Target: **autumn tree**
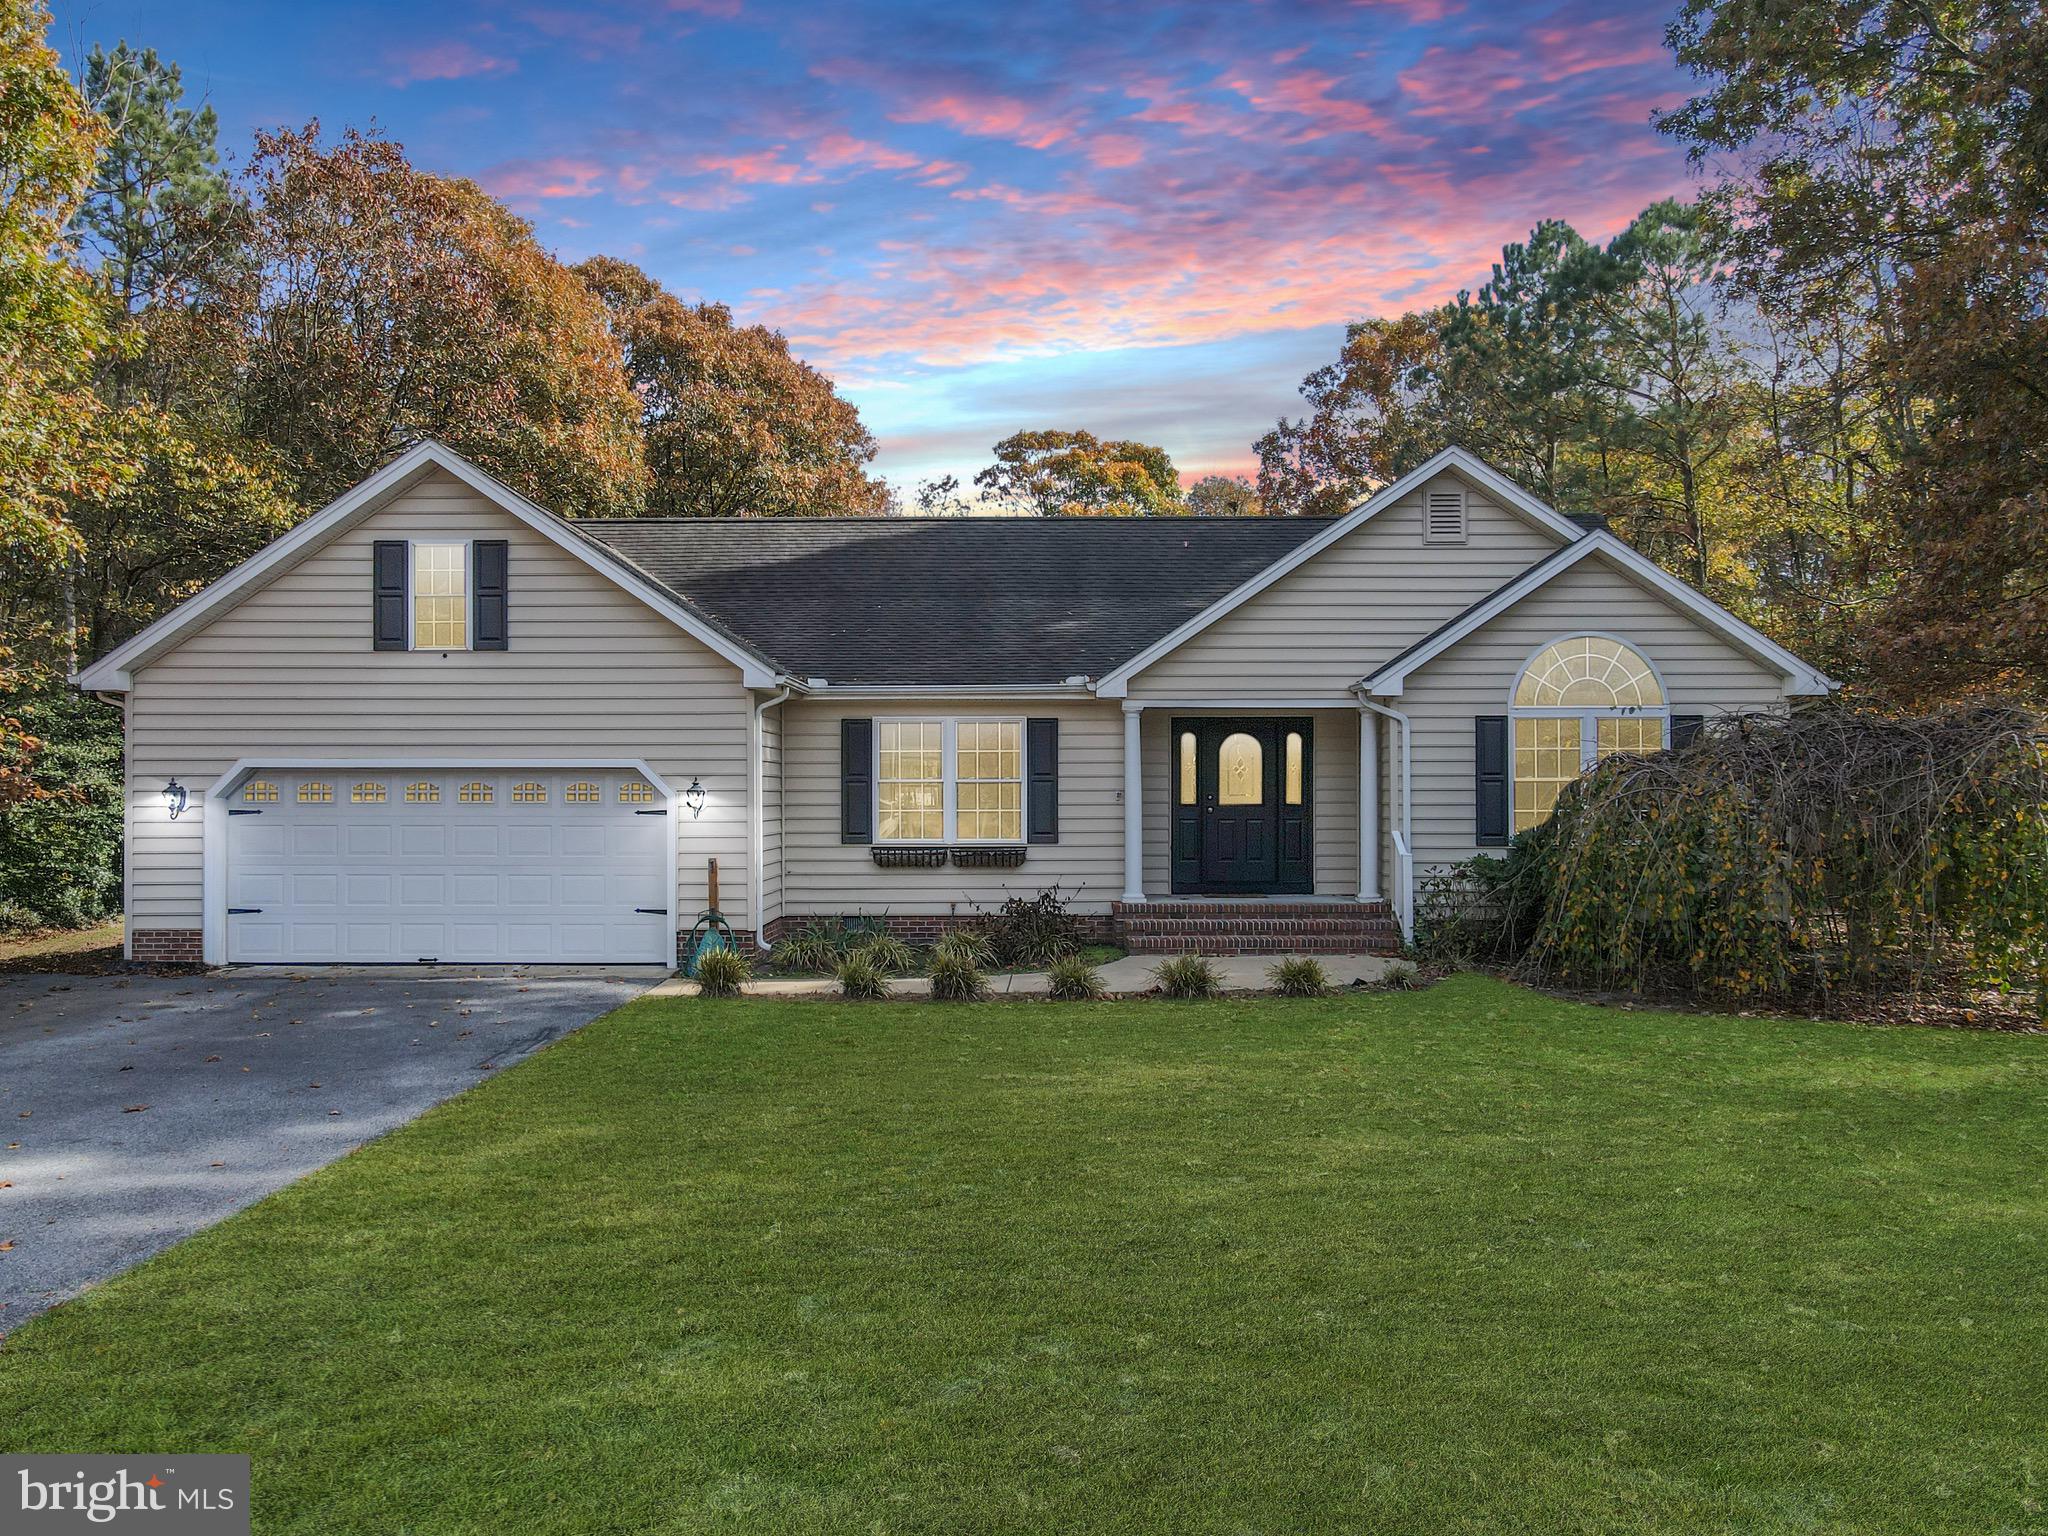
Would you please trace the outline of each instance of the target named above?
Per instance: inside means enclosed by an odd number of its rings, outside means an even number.
[[[1265,511],[1255,486],[1244,477],[1212,474],[1198,479],[1188,488],[1185,498],[1185,511],[1192,516],[1259,516]]]
[[[1259,459],[1258,495],[1269,512],[1299,515],[1336,515],[1368,496],[1374,488],[1407,472],[1444,446],[1446,428],[1439,381],[1444,312],[1437,310],[1352,323],[1337,361],[1309,373],[1300,389],[1311,413],[1295,420],[1284,419],[1252,445]]]
[[[832,516],[878,514],[887,503],[887,485],[865,472],[878,450],[855,408],[823,373],[791,355],[784,336],[763,326],[739,326],[727,306],[715,303],[684,304],[638,267],[601,256],[581,264],[575,271],[603,304],[636,394],[648,477],[647,512],[667,516]]]
[[[1810,333],[1843,339],[1841,371],[1876,408],[1861,414],[1863,483],[1876,508],[1904,537],[1902,588],[1871,635],[1868,670],[1922,695],[2009,677],[2038,692],[2048,686],[2048,103],[2048,56],[2039,6],[1977,0],[1932,6],[1913,0],[1829,0],[1785,9],[1742,0],[1687,0],[1668,34],[1680,60],[1702,80],[1701,93],[1660,125],[1687,143],[1696,161],[1734,167],[1720,189],[1737,277],[1764,311]]]
[[[992,498],[1020,506],[1039,515],[1139,516],[1182,513],[1184,509],[1172,460],[1163,449],[1130,440],[1103,441],[1087,431],[1047,430],[1018,432],[994,445],[995,462],[976,474],[975,481]]]
[[[49,15],[35,0],[0,0],[0,542],[15,560],[57,563],[69,557],[77,541],[65,517],[66,499],[112,485],[120,465],[107,457],[92,430],[98,407],[89,385],[94,362],[107,341],[104,313],[90,282],[71,262],[67,228],[85,196],[105,130],[44,43]]]
[[[314,125],[258,135],[251,170],[254,197],[253,253],[262,274],[241,398],[248,429],[276,450],[300,498],[317,506],[362,479],[390,454],[429,437],[438,438],[544,506],[566,514],[636,511],[643,489],[637,406],[601,305],[579,279],[540,248],[529,227],[469,182],[430,175],[409,164],[400,145],[350,128],[329,148]]]

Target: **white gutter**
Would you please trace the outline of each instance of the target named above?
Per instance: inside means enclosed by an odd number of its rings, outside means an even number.
[[[756,703],[750,713],[749,732],[749,805],[748,838],[750,873],[750,902],[757,946],[764,954],[770,947],[765,935],[766,919],[764,913],[765,850],[763,739],[765,711],[788,700],[793,689],[784,686],[772,696]]]
[[[1414,881],[1412,847],[1412,723],[1405,713],[1374,702],[1360,693],[1358,699],[1360,707],[1393,721],[1399,728],[1401,745],[1400,764],[1400,824],[1393,834],[1397,860],[1397,879],[1400,892],[1399,915],[1404,943],[1412,945],[1414,936]]]

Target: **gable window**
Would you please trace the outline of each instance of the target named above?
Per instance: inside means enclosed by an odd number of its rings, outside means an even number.
[[[459,650],[468,648],[468,545],[460,542],[418,542],[411,545],[412,637],[414,650]]]
[[[1022,720],[876,720],[875,835],[878,842],[1018,843],[1024,841],[1024,732]]]
[[[1559,640],[1539,651],[1519,676],[1512,699],[1512,830],[1519,833],[1546,820],[1563,788],[1608,755],[1661,751],[1669,742],[1669,702],[1654,669],[1642,654],[1624,642],[1608,636],[1585,635]]]

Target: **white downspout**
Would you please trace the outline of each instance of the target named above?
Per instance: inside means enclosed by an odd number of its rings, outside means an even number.
[[[1412,944],[1414,935],[1414,883],[1412,846],[1412,722],[1404,713],[1372,701],[1361,694],[1359,698],[1360,707],[1395,722],[1399,729],[1401,745],[1400,768],[1400,825],[1395,833],[1398,887],[1400,891],[1399,914],[1404,943]]]
[[[764,954],[770,947],[765,934],[765,838],[763,738],[765,712],[787,700],[793,691],[785,686],[773,695],[756,703],[751,712],[749,726],[749,816],[748,831],[750,878],[750,905],[757,947]]]

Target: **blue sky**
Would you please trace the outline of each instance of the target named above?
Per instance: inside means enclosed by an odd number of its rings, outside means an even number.
[[[1651,129],[1652,110],[1682,101],[1685,83],[1661,43],[1665,14],[1618,0],[1239,0],[1235,3],[834,4],[805,0],[567,0],[269,5],[147,0],[57,0],[53,43],[74,63],[93,42],[155,45],[222,114],[224,144],[240,159],[257,126],[375,122],[426,168],[473,177],[534,222],[542,240],[570,261],[603,251],[638,262],[685,298],[714,298],[787,334],[798,353],[834,374],[883,443],[878,468],[902,486],[944,471],[969,479],[996,439],[1022,427],[1079,427],[1163,444],[1184,472],[1250,470],[1250,439],[1296,406],[1299,378],[1336,354],[1344,322],[1436,301],[1482,281],[1500,246],[1548,215],[1605,237],[1648,202],[1692,188],[1682,155]]]

